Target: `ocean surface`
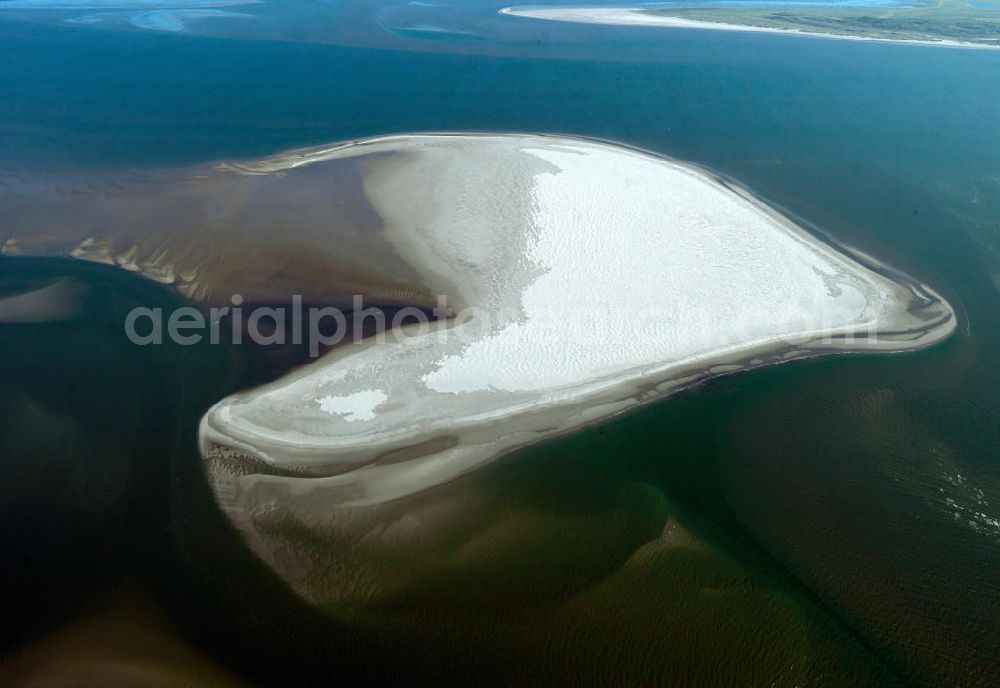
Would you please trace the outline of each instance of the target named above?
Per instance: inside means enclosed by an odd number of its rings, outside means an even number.
[[[229,391],[265,379],[268,365],[253,352],[209,346],[136,348],[125,340],[121,318],[132,305],[176,303],[163,288],[116,269],[61,260],[0,258],[0,291],[8,293],[49,278],[69,279],[80,299],[76,315],[52,323],[0,323],[0,545],[4,552],[3,653],[15,668],[59,631],[124,589],[152,601],[174,641],[197,652],[213,667],[254,684],[384,675],[566,684],[605,681],[699,685],[995,685],[1000,657],[1000,61],[1000,52],[762,34],[561,25],[498,15],[488,4],[266,3],[225,7],[253,17],[136,17],[134,7],[84,23],[79,16],[109,10],[0,10],[0,171],[142,169],[259,156],[289,148],[391,132],[492,131],[565,133],[614,140],[705,165],[736,178],[791,215],[918,277],[946,297],[960,315],[954,338],[928,351],[886,357],[848,355],[726,377],[574,436],[525,450],[451,487],[478,496],[495,537],[490,556],[447,568],[373,610],[312,610],[255,560],[213,505],[195,447],[196,422],[206,407]]]

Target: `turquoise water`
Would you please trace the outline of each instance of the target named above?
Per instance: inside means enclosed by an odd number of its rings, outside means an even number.
[[[448,670],[499,664],[466,608],[424,627],[414,609],[438,606],[462,589],[466,605],[491,607],[490,586],[508,580],[505,596],[542,621],[519,633],[538,641],[518,659],[553,683],[584,678],[573,671],[615,671],[634,677],[671,676],[672,650],[644,638],[663,638],[681,646],[694,632],[671,636],[664,614],[691,630],[708,617],[721,628],[778,628],[765,647],[788,648],[799,635],[815,644],[810,653],[845,673],[815,663],[805,677],[820,685],[887,682],[893,677],[928,685],[990,685],[1000,646],[1000,526],[1000,81],[1000,52],[758,35],[575,26],[514,28],[470,11],[457,23],[498,39],[465,43],[409,39],[378,28],[379,11],[347,3],[343,11],[371,20],[338,44],[300,28],[331,8],[306,3],[283,19],[284,40],[257,40],[269,29],[236,19],[216,36],[22,19],[0,20],[0,170],[144,167],[263,155],[282,149],[389,132],[448,130],[560,132],[613,139],[703,164],[732,175],[793,214],[921,278],[956,305],[962,324],[954,340],[932,351],[891,358],[848,358],[800,364],[728,378],[565,441],[532,449],[470,480],[502,505],[539,515],[533,532],[579,522],[560,556],[519,550],[439,591],[433,581],[394,608],[414,629],[373,659],[344,639],[344,630],[297,603],[252,560],[212,507],[192,446],[198,410],[234,386],[251,382],[254,360],[215,351],[136,353],[114,337],[115,315],[127,303],[170,298],[128,276],[54,263],[0,263],[0,281],[16,282],[69,272],[92,289],[93,324],[0,327],[3,461],[26,488],[0,493],[6,519],[2,546],[31,573],[8,567],[8,588],[31,592],[10,603],[26,626],[4,632],[21,642],[47,627],[47,590],[66,588],[53,608],[64,609],[128,568],[148,578],[186,638],[217,659],[264,682],[295,666],[312,678],[339,670],[345,642],[361,665],[390,665],[432,635]],[[725,564],[664,558],[638,583],[613,577],[623,557],[660,531],[666,511],[727,560]],[[671,607],[671,590],[701,589],[700,575],[715,581],[755,580],[731,607],[710,606],[700,592]],[[549,617],[539,599],[575,595],[584,611]],[[747,651],[744,676],[773,676],[771,664]],[[67,566],[76,569],[79,588],[63,583]],[[717,662],[731,647],[719,630]],[[23,530],[24,513],[35,514],[35,529]],[[460,628],[468,640],[456,643],[447,629]],[[483,611],[491,627],[506,623]],[[597,630],[579,632],[580,617]]]

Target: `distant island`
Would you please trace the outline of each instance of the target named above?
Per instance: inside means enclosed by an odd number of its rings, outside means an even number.
[[[721,6],[707,1],[704,5],[670,6],[659,5],[554,7],[523,5],[505,8],[503,14],[553,20],[624,25],[642,25],[708,29],[777,31],[845,38],[936,44],[1000,47],[1000,2],[959,0],[938,0],[932,3],[899,4],[882,0],[859,3],[763,2],[735,2]]]

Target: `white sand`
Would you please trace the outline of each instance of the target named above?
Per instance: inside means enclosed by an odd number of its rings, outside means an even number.
[[[264,161],[244,168],[264,175],[351,158],[362,162],[364,194],[383,222],[382,233],[432,292],[447,295],[452,308],[475,308],[473,316],[403,338],[341,348],[272,384],[229,397],[212,408],[203,420],[201,441],[220,500],[233,515],[258,508],[253,495],[268,485],[282,485],[309,504],[333,508],[386,502],[445,482],[521,446],[578,428],[712,375],[827,351],[898,351],[930,345],[950,333],[955,323],[950,307],[924,287],[897,283],[855,262],[749,197],[695,168],[618,146],[557,136],[392,136]],[[326,470],[328,477],[244,474],[257,461],[283,471]],[[852,342],[835,336],[859,334]]]
[[[500,9],[501,14],[527,18],[577,23],[629,26],[641,26],[763,33],[775,33],[843,40],[868,41],[960,48],[989,49],[1000,49],[998,45],[950,40],[910,39],[893,39],[829,33],[696,20],[650,13],[647,8],[586,6],[570,7],[552,7],[521,5]]]

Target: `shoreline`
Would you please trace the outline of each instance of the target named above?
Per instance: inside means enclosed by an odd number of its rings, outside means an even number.
[[[902,39],[829,33],[825,32],[688,19],[682,17],[653,14],[646,8],[584,6],[555,8],[524,5],[516,5],[500,9],[498,13],[509,16],[541,20],[600,25],[687,29],[755,33],[770,33],[804,37],[854,41],[861,41],[949,48],[987,50],[1000,50],[1000,45],[947,39]]]

